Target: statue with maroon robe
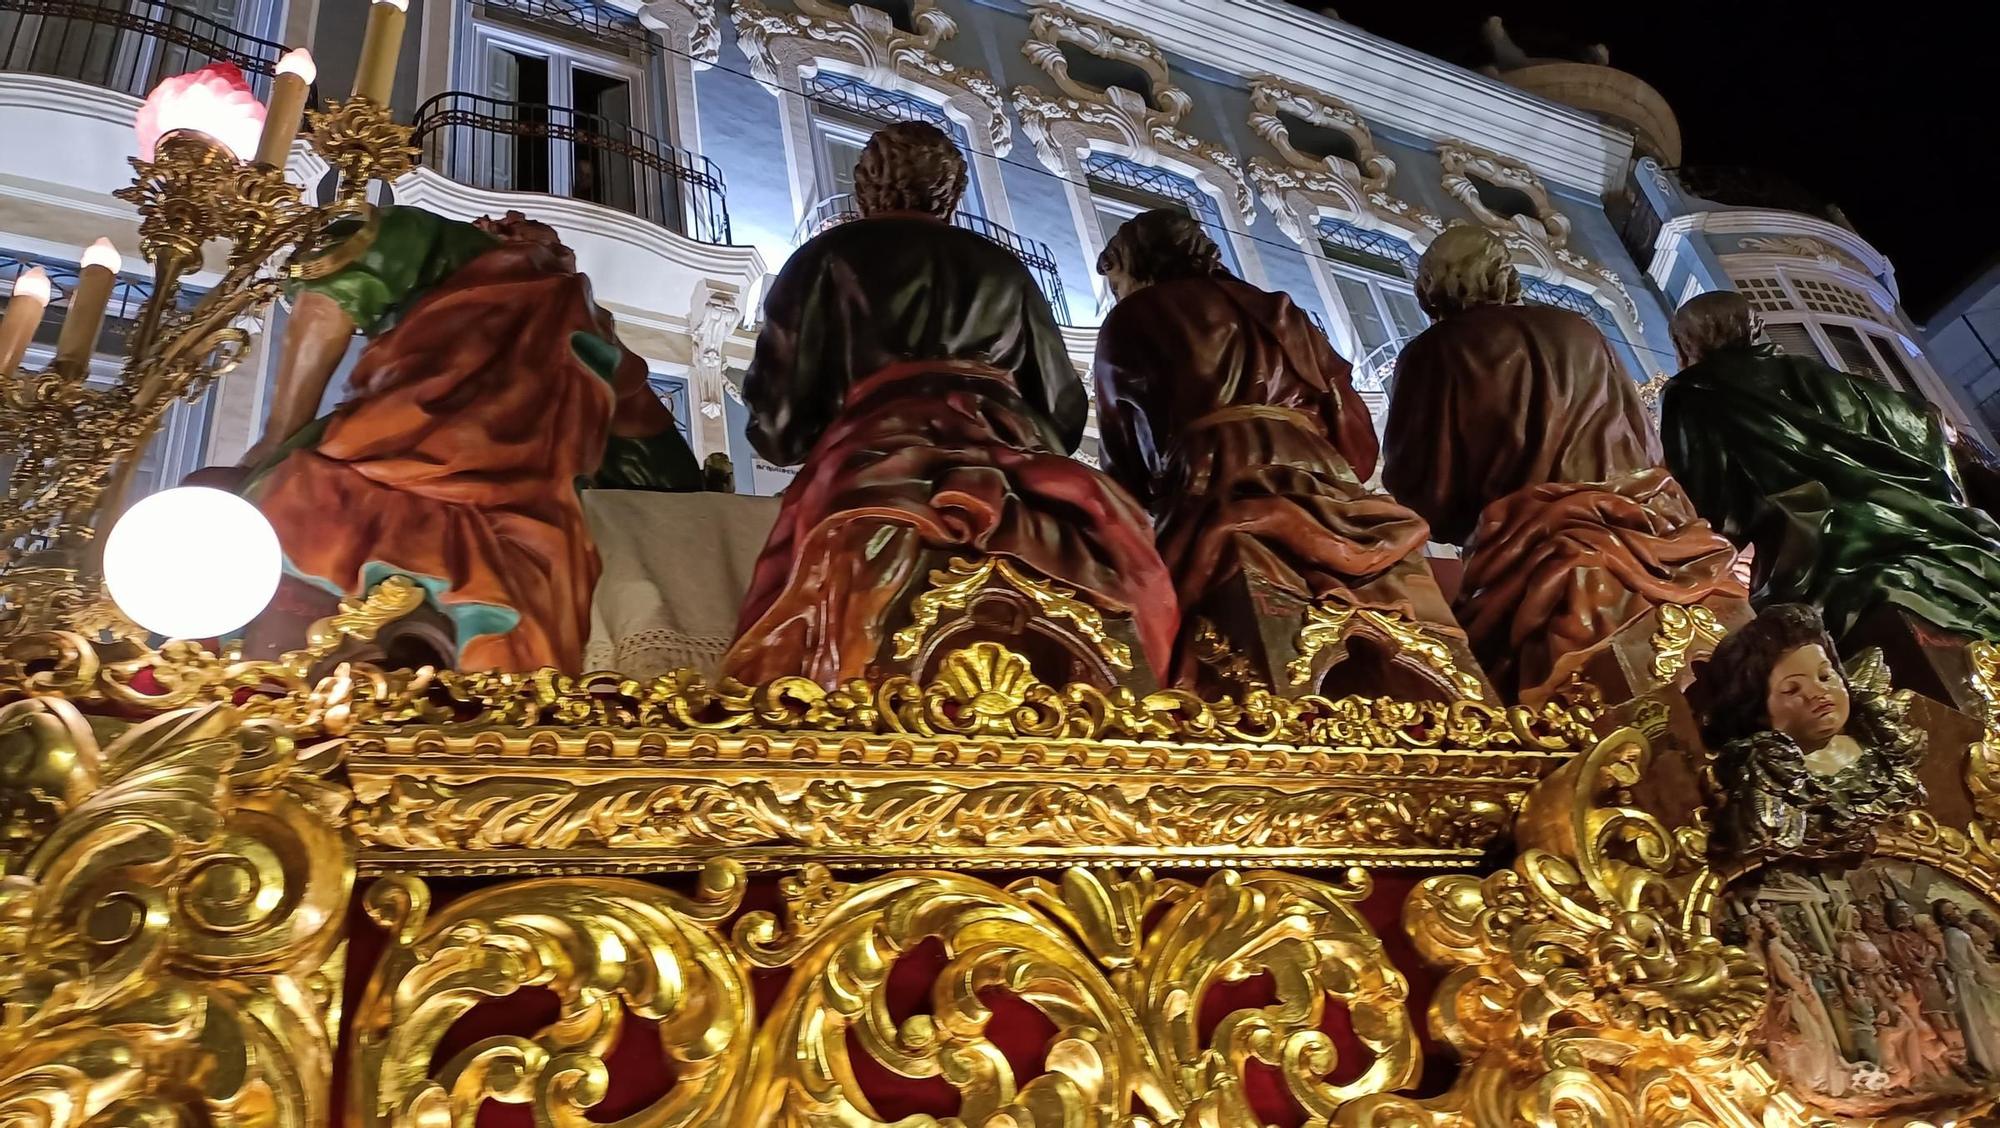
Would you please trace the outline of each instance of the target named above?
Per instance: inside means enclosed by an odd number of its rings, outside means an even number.
[[[1416,513],[1360,483],[1374,472],[1379,447],[1369,414],[1351,382],[1351,367],[1287,295],[1254,288],[1227,272],[1215,242],[1186,214],[1156,209],[1124,223],[1097,262],[1118,300],[1100,331],[1094,367],[1105,470],[1153,510],[1161,554],[1173,574],[1184,614],[1174,657],[1173,682],[1188,689],[1241,691],[1215,668],[1214,642],[1249,662],[1257,680],[1285,691],[1416,693],[1409,681],[1351,680],[1361,672],[1349,667],[1329,690],[1310,656],[1298,665],[1300,631],[1312,606],[1336,606],[1351,629],[1372,621],[1348,612],[1363,607],[1436,635],[1461,652],[1465,642],[1422,556],[1430,528]],[[1457,695],[1446,674],[1418,661],[1410,671],[1439,683],[1429,688]]]
[[[1660,605],[1724,607],[1740,615],[1747,592],[1731,572],[1735,549],[1703,521],[1663,464],[1660,443],[1638,391],[1601,334],[1587,319],[1565,310],[1521,304],[1519,278],[1502,239],[1481,227],[1448,228],[1423,255],[1416,284],[1419,303],[1435,321],[1400,353],[1385,432],[1384,485],[1430,521],[1436,539],[1463,547],[1463,575],[1456,605],[1475,652],[1496,683],[1532,702],[1555,692],[1621,629]]]
[[[1163,668],[1176,622],[1173,590],[1144,510],[1104,475],[1068,457],[1084,431],[1088,400],[1050,309],[1030,272],[1008,249],[948,223],[967,182],[964,161],[947,135],[924,123],[902,123],[875,133],[857,164],[855,194],[862,217],[817,235],[790,258],[768,292],[765,323],[742,390],[753,417],[748,437],[759,454],[776,465],[801,465],[755,571],[723,673],[753,684],[795,674],[829,685],[856,677],[922,672],[926,658],[909,652],[913,601],[936,586],[952,560],[976,567],[998,560],[1016,577],[1066,590],[1098,616],[1130,625],[1134,643],[1119,644],[1128,668]],[[988,624],[991,638],[1017,650],[1030,650],[1036,617]],[[1043,678],[1122,682],[1123,675],[1050,672],[1038,663]]]

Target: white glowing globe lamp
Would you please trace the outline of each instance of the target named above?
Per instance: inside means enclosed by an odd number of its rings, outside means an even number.
[[[210,639],[238,630],[263,611],[275,593],[282,573],[282,556],[277,536],[268,521],[252,504],[231,493],[205,487],[180,487],[153,494],[134,504],[117,522],[106,540],[103,562],[106,587],[122,612],[145,629],[171,638]]]

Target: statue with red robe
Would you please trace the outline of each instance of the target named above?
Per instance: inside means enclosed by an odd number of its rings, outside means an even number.
[[[1400,353],[1385,431],[1384,485],[1430,521],[1435,538],[1463,548],[1463,574],[1456,607],[1476,653],[1494,682],[1532,702],[1555,692],[1622,628],[1658,605],[1739,605],[1748,595],[1732,572],[1735,548],[1705,523],[1663,464],[1660,442],[1637,389],[1596,327],[1574,312],[1521,304],[1519,277],[1499,236],[1478,226],[1456,226],[1446,230],[1423,255],[1416,284],[1419,303],[1435,321]]]
[[[948,222],[967,183],[964,160],[948,136],[926,123],[899,123],[874,134],[857,165],[855,195],[863,217],[820,234],[791,256],[766,297],[766,321],[742,390],[753,415],[749,439],[762,458],[800,467],[754,573],[723,673],[753,684],[795,674],[826,684],[899,671],[891,640],[944,561],[1000,559],[1019,574],[1064,588],[1102,615],[1130,622],[1138,644],[1131,658],[1163,669],[1176,621],[1172,584],[1154,548],[1145,510],[1102,474],[1070,458],[1086,422],[1087,398],[1046,300],[1026,267],[1006,248]]]
[[[1180,687],[1240,691],[1204,669],[1204,631],[1218,636],[1269,684],[1288,690],[1320,690],[1319,678],[1289,677],[1307,607],[1324,601],[1369,608],[1446,633],[1461,650],[1464,640],[1423,558],[1429,525],[1410,509],[1360,483],[1374,472],[1379,448],[1369,413],[1352,384],[1350,365],[1286,294],[1260,290],[1230,275],[1209,235],[1184,213],[1157,209],[1122,225],[1097,262],[1119,301],[1100,329],[1095,364],[1099,424],[1107,472],[1153,509],[1161,554],[1173,574],[1183,611],[1172,678]],[[1340,691],[1384,692],[1391,686],[1356,682]],[[1229,593],[1244,583],[1252,585],[1239,599]]]

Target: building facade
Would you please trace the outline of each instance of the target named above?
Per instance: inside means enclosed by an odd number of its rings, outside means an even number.
[[[2000,436],[2000,266],[1992,266],[1930,315],[1924,326],[1925,350],[1940,374],[1974,417],[1990,443]]]
[[[463,218],[517,209],[560,229],[701,456],[729,455],[740,492],[775,493],[790,475],[749,451],[737,382],[753,345],[763,284],[800,242],[851,215],[852,168],[869,131],[893,120],[929,120],[959,139],[972,174],[958,222],[1015,250],[1040,281],[1083,367],[1109,298],[1093,267],[1097,251],[1122,219],[1151,206],[1185,209],[1212,232],[1232,270],[1255,285],[1287,291],[1323,325],[1379,411],[1401,345],[1425,326],[1410,287],[1418,254],[1450,223],[1480,223],[1506,234],[1531,300],[1574,310],[1598,324],[1636,381],[1656,381],[1677,368],[1667,327],[1672,308],[1697,292],[1730,285],[1749,293],[1779,344],[1924,394],[1960,426],[1972,417],[1939,377],[1898,303],[1893,266],[1856,232],[1794,200],[1762,197],[1729,178],[1678,172],[1680,138],[1669,107],[1644,83],[1602,64],[1539,59],[1496,74],[1477,74],[1278,0],[989,0],[412,0],[394,107],[416,125],[423,166],[394,186],[394,198]],[[157,79],[217,58],[236,61],[261,89],[284,45],[310,43],[328,96],[346,91],[359,56],[364,0],[138,0],[130,7],[0,0],[0,286],[31,262],[50,266],[59,290],[44,338],[62,315],[63,278],[90,239],[108,232],[137,264],[135,215],[110,193],[127,180],[132,111]],[[267,361],[285,315],[278,308],[213,396],[177,407],[147,460],[139,488],[157,488],[202,465],[231,462],[255,440],[275,375]],[[311,191],[324,190],[325,172],[300,144],[291,171]],[[100,360],[107,378],[117,363],[116,309]],[[136,273],[125,284],[134,305],[148,283]]]

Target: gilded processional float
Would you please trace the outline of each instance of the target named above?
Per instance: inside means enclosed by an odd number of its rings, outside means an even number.
[[[25,280],[0,326],[10,467],[0,639],[0,1123],[46,1125],[1664,1125],[1975,1124],[2000,1094],[2000,649],[2000,525],[1965,498],[1945,430],[1920,401],[1770,348],[1739,296],[1705,294],[1675,318],[1684,371],[1666,386],[1657,423],[1595,328],[1572,313],[1523,305],[1504,245],[1479,228],[1448,228],[1424,256],[1416,289],[1434,324],[1405,351],[1380,442],[1339,356],[1298,306],[1232,277],[1198,225],[1160,211],[1127,222],[1097,263],[1116,295],[1091,374],[1105,467],[1070,459],[1091,404],[1043,297],[1010,252],[945,223],[966,183],[957,150],[928,125],[877,133],[855,173],[861,217],[813,238],[775,278],[744,392],[760,454],[796,466],[715,667],[647,676],[580,669],[599,560],[579,491],[682,498],[705,480],[556,231],[516,214],[468,224],[369,197],[416,156],[384,108],[402,10],[377,3],[354,97],[302,117],[340,188],[315,204],[283,176],[311,66],[292,60],[265,108],[223,66],[168,82],[147,105],[131,199],[157,283],[115,387],[81,379],[114,263],[88,260],[48,371],[16,371],[47,291]],[[290,306],[267,437],[244,461],[110,517],[132,460],[172,398],[199,395],[244,349],[243,319],[282,295]],[[315,414],[354,335],[368,340],[337,410]],[[184,301],[178,285],[209,254],[221,281]],[[1427,544],[1460,548],[1449,576]]]

